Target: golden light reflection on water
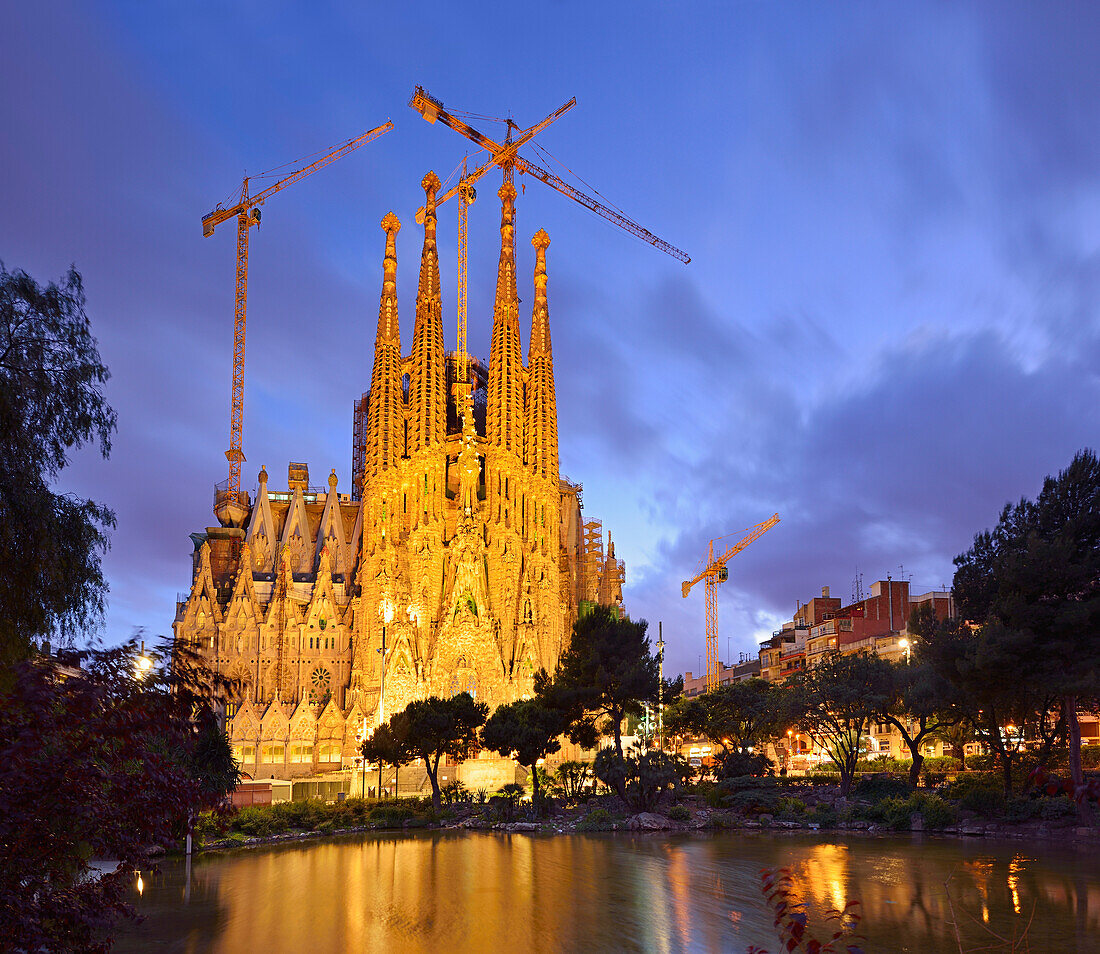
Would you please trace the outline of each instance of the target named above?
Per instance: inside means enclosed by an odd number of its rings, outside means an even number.
[[[965,940],[978,944],[981,918],[1006,935],[1021,929],[1035,909],[1031,951],[1100,951],[1100,880],[1091,854],[1051,848],[1022,855],[1015,846],[943,840],[809,838],[766,835],[533,837],[526,835],[434,833],[378,834],[374,836],[198,858],[188,892],[184,890],[184,869],[167,862],[159,875],[147,874],[138,907],[149,919],[123,931],[118,951],[323,951],[480,952],[513,946],[530,953],[579,951],[709,952],[742,951],[753,943],[774,949],[771,919],[759,891],[760,868],[789,865],[815,924],[827,910],[861,899],[868,951],[956,951],[944,884],[948,879]]]

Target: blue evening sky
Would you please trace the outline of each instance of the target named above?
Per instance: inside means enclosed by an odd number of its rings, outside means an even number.
[[[202,240],[200,216],[239,187],[240,179],[332,145],[392,117],[397,129],[269,201],[251,247],[245,434],[247,488],[263,463],[280,484],[287,460],[308,460],[316,484],[334,467],[348,489],[352,400],[368,386],[384,244],[378,221],[391,208],[404,222],[398,245],[402,334],[409,347],[421,233],[413,220],[427,169],[447,178],[469,146],[455,132],[426,123],[405,104],[417,83],[453,107],[532,124],[574,95],[578,106],[538,138],[554,156],[635,219],[694,258],[686,267],[532,181],[518,200],[521,297],[530,303],[531,233],[549,231],[549,288],[559,403],[562,472],[583,483],[587,516],[603,518],[628,566],[627,609],[663,623],[672,670],[697,669],[703,646],[703,593],[679,597],[710,537],[740,530],[778,511],[784,522],[735,559],[721,595],[721,654],[746,652],[824,585],[848,597],[854,577],[910,576],[917,592],[951,583],[952,559],[1009,499],[1031,494],[1081,446],[1096,445],[1100,410],[1100,13],[1093,4],[668,2],[489,4],[40,2],[8,5],[0,38],[0,258],[45,282],[74,262],[82,272],[120,426],[110,462],[83,451],[66,474],[65,488],[112,505],[119,521],[106,566],[112,589],[105,636],[118,640],[136,626],[167,633],[177,593],[189,587],[189,532],[211,524],[211,485],[225,477],[233,310],[233,224]],[[487,358],[499,221],[496,177],[484,180],[470,219],[470,349]],[[440,220],[448,346],[453,347],[455,209],[445,207]]]

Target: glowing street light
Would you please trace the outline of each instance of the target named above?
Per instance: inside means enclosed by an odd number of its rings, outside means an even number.
[[[906,638],[901,638],[898,643],[899,647],[905,650],[907,666],[910,662],[910,658],[911,646],[910,641]]]
[[[135,677],[139,681],[144,679],[153,666],[153,659],[146,654],[144,639],[141,643],[141,650],[134,663]]]

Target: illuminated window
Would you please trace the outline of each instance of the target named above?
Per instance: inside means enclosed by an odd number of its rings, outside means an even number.
[[[285,762],[285,745],[282,743],[266,743],[261,746],[261,761],[266,763]]]
[[[233,745],[233,758],[239,765],[255,761],[255,745]]]
[[[338,744],[330,743],[321,743],[318,748],[318,761],[323,762],[339,762],[341,758],[340,748]]]
[[[301,743],[299,744],[292,744],[291,749],[291,763],[312,763],[313,747],[312,743]]]

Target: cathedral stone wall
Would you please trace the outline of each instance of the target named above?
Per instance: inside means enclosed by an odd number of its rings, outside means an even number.
[[[311,487],[306,464],[290,463],[286,489],[271,489],[264,469],[243,528],[213,527],[194,535],[192,590],[176,609],[175,639],[202,652],[213,669],[234,681],[227,728],[242,770],[261,777],[310,775],[354,764],[359,743],[376,725],[415,698],[469,691],[493,707],[530,694],[537,669],[553,670],[586,601],[621,606],[624,569],[610,543],[605,557],[600,524],[583,521],[581,487],[558,472],[558,433],[547,293],[546,232],[535,235],[536,262],[532,329],[526,364],[521,357],[513,243],[514,189],[502,188],[501,245],[488,374],[481,364],[444,351],[435,212],[436,176],[425,176],[426,214],[411,355],[402,355],[396,293],[396,237],[401,225],[392,213],[382,220],[386,241],[371,387],[355,416],[355,475],[362,483],[341,494],[334,470],[323,487]]]

